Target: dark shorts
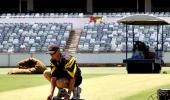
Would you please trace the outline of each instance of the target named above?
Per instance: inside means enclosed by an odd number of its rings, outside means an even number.
[[[53,74],[55,75],[51,75],[58,78],[56,79],[65,78],[70,79],[71,78],[67,71],[60,71],[55,73]]]
[[[75,83],[74,87],[78,87],[82,82],[82,78],[81,74],[77,74],[76,72],[75,79]],[[66,71],[61,73],[60,73],[57,78],[60,79],[61,78],[65,78],[70,79],[71,78],[67,72]]]
[[[78,66],[77,71],[75,77],[76,77],[75,84],[74,86],[77,87],[82,83],[82,79],[81,72],[80,68]]]
[[[80,77],[76,77],[75,83],[74,87],[78,87],[82,82],[82,76],[78,76]]]
[[[63,78],[67,78],[68,80],[71,79],[71,78],[67,71],[58,71],[60,72],[56,72],[52,74],[53,77],[57,77],[57,79]],[[77,73],[76,71],[75,78],[76,78],[75,81],[75,85],[73,86],[78,87],[82,82],[82,78],[80,69],[78,67]]]

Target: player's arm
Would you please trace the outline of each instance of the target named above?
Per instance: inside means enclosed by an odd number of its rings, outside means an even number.
[[[64,66],[71,78],[72,77],[73,78],[74,77],[77,70],[77,66],[76,61],[74,57],[71,57],[67,64]]]
[[[49,82],[51,82],[51,86],[50,93],[47,99],[48,100],[52,100],[52,99],[54,92],[56,84],[56,79],[57,81],[56,77],[51,77],[51,81]]]
[[[55,74],[57,71],[57,69],[55,65],[51,62],[50,61],[50,65],[51,71],[50,72],[52,76],[55,76]]]
[[[53,76],[54,75],[55,67],[51,61],[50,63],[50,68],[51,68],[50,72],[52,76],[53,77],[50,77],[49,82],[50,80],[51,86],[49,96],[48,95],[47,100],[52,100],[52,99],[54,92],[56,84],[56,79],[57,81],[56,77]]]

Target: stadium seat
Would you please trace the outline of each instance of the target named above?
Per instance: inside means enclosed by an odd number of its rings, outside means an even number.
[[[67,46],[66,45],[66,41],[68,40],[70,32],[72,29],[72,23],[0,23],[0,43],[2,44],[1,48],[2,46],[1,52],[7,52],[11,51],[18,52],[37,52],[35,51],[41,52],[46,51],[45,48],[46,50],[47,45],[56,43],[61,42],[62,47],[64,51],[64,48],[66,48],[62,46]],[[23,14],[16,14],[16,16],[26,16]],[[6,16],[12,16],[14,15],[8,14]],[[50,14],[45,14],[46,17],[50,16],[48,15]],[[42,48],[44,44],[46,47]],[[36,16],[40,16],[38,13]],[[13,46],[13,49],[11,49],[11,46]],[[28,18],[28,15],[27,16]],[[62,43],[61,41],[62,40]],[[41,51],[42,50],[44,51]]]

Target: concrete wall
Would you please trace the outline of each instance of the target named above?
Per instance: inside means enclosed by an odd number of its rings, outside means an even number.
[[[97,53],[99,54],[91,53],[73,53],[75,54],[70,54],[76,57],[78,63],[85,64],[93,63],[91,64],[99,63],[103,64],[118,63],[122,63],[123,59],[125,59],[125,53]],[[16,66],[16,63],[21,60],[26,58],[30,57],[30,54],[20,54],[16,53],[18,54],[0,54],[0,66]],[[49,62],[50,56],[46,54],[33,54],[33,57],[37,58],[44,62],[47,66],[49,66]],[[163,58],[165,63],[170,63],[170,53],[164,53],[164,57]],[[130,54],[127,56],[129,57],[132,55]]]

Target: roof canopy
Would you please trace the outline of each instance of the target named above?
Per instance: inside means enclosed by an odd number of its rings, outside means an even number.
[[[144,14],[139,14],[137,15],[133,15],[125,17],[117,21],[119,23],[121,23],[129,25],[166,25],[170,24],[169,22],[163,19],[159,18],[155,16],[148,15]]]

